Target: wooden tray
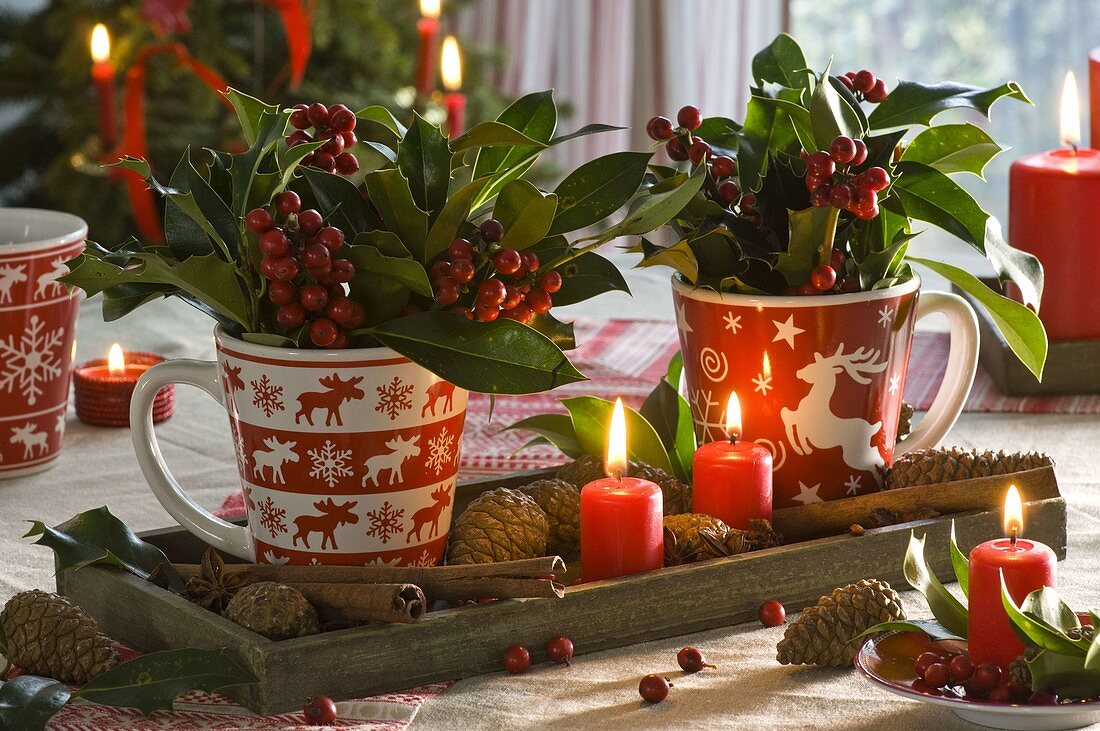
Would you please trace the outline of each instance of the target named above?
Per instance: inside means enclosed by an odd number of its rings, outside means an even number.
[[[952,517],[962,550],[1001,534],[1001,501],[1009,481],[1018,485],[1026,502],[1026,536],[1050,544],[1060,560],[1066,554],[1066,509],[1051,467],[1011,475],[866,495],[833,502],[778,510],[773,521],[789,542],[777,548],[567,588],[565,598],[507,600],[431,611],[417,624],[367,626],[275,643],[128,573],[96,565],[57,575],[58,591],[84,608],[110,637],[142,651],[189,647],[226,648],[261,680],[258,685],[226,690],[227,694],[257,713],[270,714],[300,709],[305,698],[321,693],[340,699],[400,690],[428,683],[499,671],[503,650],[513,642],[540,649],[551,635],[568,634],[581,654],[755,620],[760,603],[778,598],[791,612],[811,604],[837,586],[872,576],[904,586],[901,565],[911,530],[929,535],[928,560],[944,581],[952,575],[947,545]],[[848,527],[883,505],[899,511],[925,505],[946,514],[941,517],[870,530],[858,538],[847,533]],[[176,562],[197,562],[205,545],[179,527],[141,534]],[[459,485],[456,496],[456,511],[487,488],[523,485],[547,472],[527,472]]]
[[[981,340],[980,347],[980,361],[1002,393],[1013,396],[1100,394],[1100,340],[1054,341],[1050,342],[1042,383],[1019,361],[995,326],[987,311],[968,294],[953,286],[953,292],[964,297],[974,308],[978,316]],[[1000,291],[995,280],[982,280],[995,291]]]

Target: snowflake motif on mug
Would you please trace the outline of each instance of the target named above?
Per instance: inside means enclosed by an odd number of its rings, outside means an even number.
[[[887,305],[878,311],[879,318],[878,320],[879,324],[886,328],[891,326],[893,318],[893,309]]]
[[[283,411],[285,407],[282,400],[283,388],[272,383],[265,373],[258,381],[254,380],[250,381],[254,394],[252,403],[270,418],[275,411]]]
[[[725,321],[724,329],[728,330],[734,334],[738,333],[742,326],[741,321],[743,316],[739,315],[734,315],[732,311],[726,313],[723,317],[724,323]]]
[[[333,487],[340,478],[353,476],[353,470],[349,462],[352,454],[351,450],[338,450],[333,441],[327,439],[321,449],[310,449],[307,453],[313,464],[309,474],[311,478],[324,480],[329,487]]]
[[[433,470],[437,476],[446,468],[453,464],[455,457],[455,436],[448,431],[444,426],[438,436],[428,439],[428,458],[426,462],[426,467]]]
[[[767,395],[769,390],[774,389],[774,385],[772,385],[772,376],[768,375],[766,377],[763,373],[759,373],[752,381],[754,385],[754,392],[758,392]]]
[[[396,567],[400,565],[401,559],[397,557],[385,559],[376,556],[362,564],[365,566],[377,566]]]
[[[34,405],[43,393],[43,385],[62,375],[62,367],[56,350],[61,344],[63,337],[62,327],[44,332],[45,324],[38,315],[32,315],[27,329],[18,336],[13,333],[8,340],[0,340],[0,389],[13,394],[18,390],[26,400],[28,405]]]
[[[260,520],[261,526],[269,531],[272,538],[274,539],[278,533],[286,533],[288,530],[285,523],[286,511],[287,510],[277,507],[270,496],[259,504],[260,512]]]
[[[386,500],[378,510],[368,512],[366,516],[370,526],[365,535],[378,538],[383,544],[387,543],[391,538],[404,532],[403,523],[404,509],[396,509]]]
[[[437,565],[438,561],[430,555],[428,551],[424,550],[417,558],[406,560],[402,565],[405,567],[431,567]]]
[[[388,415],[391,421],[396,419],[401,412],[411,409],[413,405],[410,396],[414,387],[409,384],[404,384],[399,377],[395,376],[390,383],[375,388],[380,397],[374,411]]]

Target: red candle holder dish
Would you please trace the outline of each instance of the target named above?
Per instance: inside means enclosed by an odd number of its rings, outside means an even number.
[[[165,360],[153,354],[128,352],[126,356],[126,366],[120,371],[110,373],[107,358],[91,360],[78,366],[73,375],[75,408],[78,418],[85,423],[102,426],[129,426],[129,415],[130,401],[138,379],[150,367]],[[174,386],[168,385],[161,389],[155,398],[152,414],[154,423],[161,423],[174,413]]]

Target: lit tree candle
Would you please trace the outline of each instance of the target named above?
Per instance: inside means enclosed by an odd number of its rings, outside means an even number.
[[[110,39],[106,26],[100,22],[93,29],[90,45],[93,64],[91,74],[96,91],[99,114],[99,134],[105,152],[110,152],[116,143],[115,92],[115,69],[110,60]]]
[[[447,91],[444,101],[447,113],[447,122],[449,137],[454,140],[464,132],[464,122],[466,103],[466,96],[461,92],[462,80],[462,65],[460,49],[454,36],[447,36],[443,43],[441,58],[441,74],[444,87]]]
[[[431,93],[435,80],[435,57],[439,31],[439,18],[441,10],[441,0],[420,0],[420,12],[422,17],[417,21],[417,28],[419,35],[419,47],[416,86],[417,90],[424,94]]]

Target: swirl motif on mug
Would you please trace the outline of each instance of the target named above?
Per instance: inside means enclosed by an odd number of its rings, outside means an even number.
[[[717,351],[709,347],[702,349],[699,356],[701,369],[704,375],[713,382],[720,382],[724,381],[728,374],[729,366],[727,358],[725,354]]]

